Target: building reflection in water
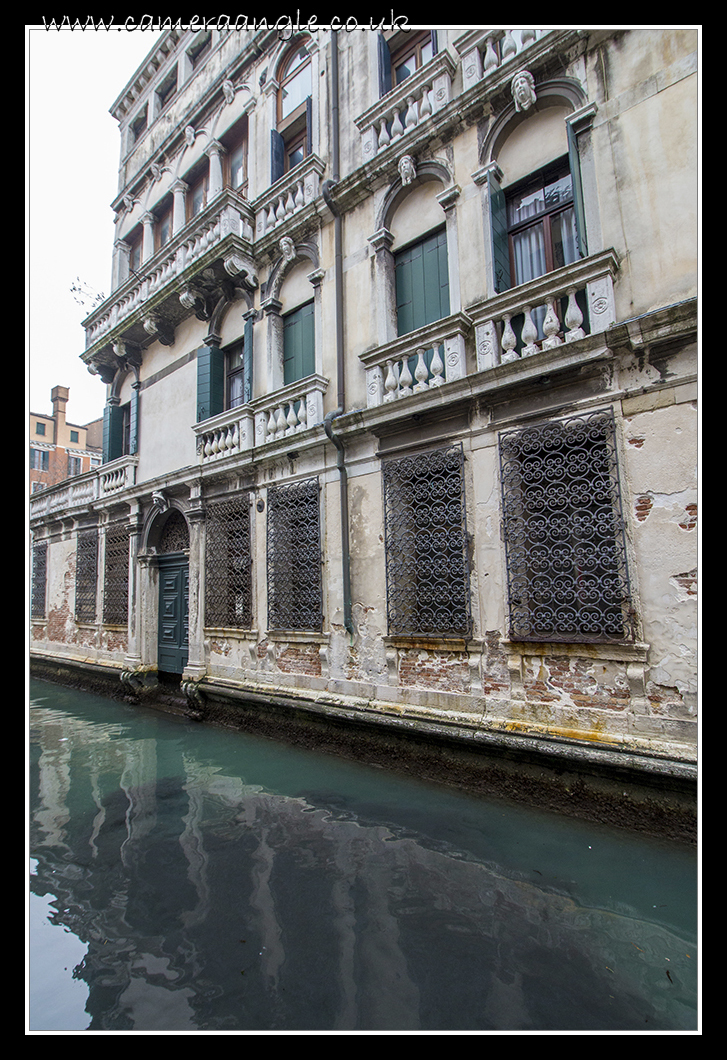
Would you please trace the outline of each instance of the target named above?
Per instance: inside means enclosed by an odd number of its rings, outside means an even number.
[[[80,940],[86,952],[71,974],[87,987],[86,1013],[76,1030],[403,1030],[686,1029],[696,1026],[697,956],[689,913],[694,914],[695,862],[691,853],[425,787],[374,770],[235,733],[218,731],[83,696],[72,705],[66,692],[43,685],[31,708],[31,853],[36,862],[31,889],[52,903],[52,921]],[[54,986],[30,1007],[30,1030],[45,1027],[54,1003]],[[48,956],[42,943],[32,951],[31,978],[38,976]],[[56,977],[55,993],[62,997],[70,972]]]

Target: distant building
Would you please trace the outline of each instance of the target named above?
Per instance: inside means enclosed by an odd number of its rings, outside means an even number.
[[[110,296],[87,317],[84,362],[106,387],[103,466],[31,501],[34,560],[32,658],[111,675],[134,690],[174,673],[198,710],[226,700],[325,711],[376,723],[564,753],[625,755],[667,771],[696,760],[698,33],[682,29],[382,29],[302,31],[292,40],[272,30],[168,30],[113,103],[122,141]]]
[[[69,399],[69,388],[57,386],[50,392],[53,411],[50,415],[30,412],[30,446],[29,477],[31,494],[50,486],[54,486],[66,479],[80,475],[98,467],[102,460],[102,418],[84,425],[69,423],[66,419],[66,405]]]

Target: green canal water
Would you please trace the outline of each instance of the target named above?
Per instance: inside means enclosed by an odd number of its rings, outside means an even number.
[[[30,682],[30,881],[28,1026],[31,1031],[521,1031],[690,1031],[698,1027],[698,862],[693,849],[448,790],[287,744],[206,726],[49,684]]]

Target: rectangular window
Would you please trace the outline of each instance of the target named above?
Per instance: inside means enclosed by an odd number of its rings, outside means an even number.
[[[155,245],[155,251],[159,250],[171,240],[173,232],[172,225],[173,212],[171,203],[167,202],[160,210],[154,227]]]
[[[31,617],[37,619],[45,617],[46,609],[47,558],[47,543],[43,542],[33,546],[32,557],[31,613]]]
[[[45,436],[46,432],[46,424],[38,421],[36,423],[36,427],[35,431],[36,435],[41,436]]]
[[[390,635],[452,637],[471,636],[468,545],[464,481],[464,458],[461,446],[455,445],[430,452],[385,460],[382,465],[384,502],[388,621]]]
[[[244,342],[240,340],[225,351],[226,365],[226,408],[230,409],[245,403],[245,367]]]
[[[508,231],[510,240],[511,273],[517,286],[576,261],[578,257],[577,240],[573,199],[573,185],[566,158],[561,163],[539,173],[507,194]]]
[[[31,448],[30,451],[30,468],[33,470],[44,471],[48,471],[49,467],[49,454],[48,450],[42,450]]]
[[[609,410],[503,433],[500,438],[501,481],[510,614],[510,636],[512,640],[580,642],[635,639],[628,578],[613,415]]]
[[[322,609],[322,590],[319,482],[317,478],[298,483],[268,488],[267,522],[268,629],[279,629],[321,631],[323,622]]]
[[[129,527],[124,524],[115,524],[108,527],[105,538],[103,619],[105,623],[126,625],[128,617],[129,561]]]
[[[283,317],[284,347],[284,383],[288,384],[315,373],[315,340],[314,317],[314,302],[310,302]]]
[[[209,627],[221,627],[249,629],[252,624],[251,548],[249,499],[246,494],[244,498],[212,504],[207,508],[205,574],[205,625]]]
[[[70,430],[70,439],[71,443],[79,443],[79,432],[75,430]]]
[[[157,90],[157,97],[160,111],[165,108],[177,92],[177,66],[167,75]]]
[[[186,198],[187,210],[187,221],[191,220],[204,209],[207,203],[208,185],[208,172],[206,171],[191,180]]]
[[[76,563],[76,584],[75,617],[78,622],[94,622],[96,618],[96,603],[98,556],[98,531],[95,529],[79,533],[77,540]]]
[[[82,459],[79,457],[69,455],[67,459],[68,461],[68,472],[67,470],[68,477],[73,477],[82,474]]]

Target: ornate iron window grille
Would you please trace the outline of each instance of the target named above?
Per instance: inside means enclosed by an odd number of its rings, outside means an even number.
[[[119,523],[108,527],[105,538],[103,622],[113,624],[126,624],[128,619],[129,563],[129,526]]]
[[[177,509],[172,509],[169,514],[162,528],[158,546],[158,553],[164,554],[189,551],[189,529],[184,515]]]
[[[321,631],[323,626],[320,527],[320,503],[318,478],[302,482],[268,488],[267,525],[268,627],[274,629]]]
[[[426,453],[385,460],[382,465],[384,498],[388,625],[390,635],[430,636],[463,638],[471,636],[470,582],[464,477],[464,457],[461,444]]]
[[[98,561],[98,531],[95,529],[79,533],[77,541],[76,564],[76,586],[75,617],[78,622],[94,622],[96,618],[96,604]]]
[[[31,609],[31,617],[35,619],[45,617],[46,607],[47,561],[47,543],[43,542],[33,546],[32,557]]]
[[[500,436],[501,479],[510,617],[510,637],[514,640],[533,641],[592,642],[635,639],[635,632],[627,565],[613,413],[608,410],[508,432]]]
[[[205,599],[205,626],[249,629],[252,624],[251,543],[249,502],[246,495],[242,500],[233,500],[210,505],[207,510],[206,521]]]

